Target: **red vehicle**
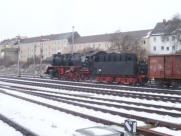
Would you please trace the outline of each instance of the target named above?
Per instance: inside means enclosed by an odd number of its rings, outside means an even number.
[[[169,86],[177,86],[181,84],[181,55],[156,55],[154,56],[149,56],[148,61],[148,77],[151,79],[153,79],[157,82],[155,83],[163,84]]]

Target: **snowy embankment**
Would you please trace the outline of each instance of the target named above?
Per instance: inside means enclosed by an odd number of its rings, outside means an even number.
[[[0,120],[0,135],[3,136],[24,136],[19,132],[17,131],[13,128],[7,124],[3,122]]]
[[[125,122],[123,121],[127,118],[124,118],[117,116],[109,114],[96,111],[84,108],[81,107],[68,104],[67,104],[60,102],[55,101],[46,99],[40,97],[24,94],[17,92],[8,91],[8,89],[2,89],[5,90],[5,91],[13,94],[17,94],[18,96],[22,96],[27,98],[39,101],[46,103],[63,108],[75,111],[80,111],[78,112],[84,113],[88,115],[95,116],[101,118],[102,118],[102,116],[106,117],[106,119],[112,121],[120,123]],[[105,109],[119,112],[124,113],[128,113],[132,115],[141,116],[143,117],[150,118],[158,120],[165,121],[177,124],[177,123],[180,124],[181,120],[181,118],[177,118],[163,115],[153,114],[155,113],[138,112],[133,110],[129,110],[114,108],[112,107],[102,106],[94,104],[86,104],[81,102],[77,102],[75,103],[80,103],[82,104],[91,106]],[[146,125],[142,122],[138,121],[138,125],[141,126]]]
[[[42,87],[33,86],[20,84],[10,83],[0,81],[0,84],[3,84],[9,86],[13,85],[14,86],[20,87],[24,87],[32,89],[38,89],[44,91],[60,92],[62,93],[79,95],[86,96],[102,98],[105,98],[115,100],[122,100],[124,101],[133,102],[147,104],[160,105],[170,107],[181,108],[181,104],[179,103],[166,102],[160,101],[149,100],[143,99],[126,97],[114,96],[109,95],[95,94],[90,93],[82,92],[67,90],[62,90],[50,88]]]
[[[2,94],[0,94],[0,112],[23,126],[29,129],[37,134],[41,136],[72,136],[72,135],[76,129],[95,126],[100,125],[91,121],[77,117],[64,113],[35,104],[30,103],[23,100],[20,100],[10,96]],[[3,136],[8,136],[8,131],[6,135],[6,133],[2,131],[0,131],[0,135]],[[9,135],[12,136],[14,135]],[[20,136],[22,135],[17,135]]]
[[[131,113],[133,115],[138,115],[144,117],[154,117],[154,119],[156,119],[160,120],[160,119],[164,121],[165,121],[165,117],[167,121],[172,122],[174,123],[178,121],[178,118],[174,118],[169,116],[161,116],[160,118],[160,115],[152,113],[152,114],[144,112],[139,112],[132,110],[127,110],[118,108],[103,106],[98,105],[94,104],[86,104],[83,102],[77,102],[77,101],[74,103],[78,103],[82,104],[96,107],[105,109],[114,111],[124,113]],[[162,111],[166,111],[172,113],[181,113],[177,111],[174,111],[170,112],[169,110],[165,110],[153,108],[149,108],[152,109]],[[124,105],[130,107],[135,107],[133,104],[132,106]],[[109,102],[107,103],[111,104],[113,103]],[[72,97],[66,97],[69,98],[74,98]],[[146,107],[142,107],[145,109],[146,109]],[[16,91],[15,94],[17,94]],[[85,97],[84,100],[86,100]],[[149,109],[148,106],[147,109]],[[44,92],[43,94],[45,94]],[[73,100],[72,102],[74,102]],[[137,107],[139,107],[138,105]]]
[[[40,101],[54,105],[70,109],[75,110],[75,111],[87,114],[94,116],[101,117],[105,119],[106,119],[120,123],[123,123],[125,118],[123,118],[116,116],[99,112],[97,112],[83,108],[77,107],[62,103],[44,99],[42,98],[36,97],[15,92],[13,93],[21,96],[25,96],[28,98]],[[38,115],[42,113],[49,113],[47,112],[42,110],[42,108],[44,109],[44,107],[36,105],[37,104],[30,104],[35,106],[29,106],[29,111],[33,109],[33,113],[34,111],[34,107],[42,107],[36,110],[40,111],[35,113],[33,116],[34,122],[32,122],[32,124],[36,124],[41,125],[41,120],[41,119],[47,121],[47,115],[44,119],[44,116],[39,116],[39,119],[36,115],[36,114]],[[61,135],[61,134],[64,136],[68,136],[70,133],[67,135],[63,133],[59,133],[60,132],[55,130],[57,130],[57,126],[58,126],[56,121],[52,122],[54,123],[47,122],[47,125],[49,125],[49,127],[46,126],[44,127],[51,130],[52,129],[58,133]],[[71,134],[72,134],[74,129],[71,128],[72,121],[68,120],[71,122],[67,123],[67,129],[66,127],[62,129],[66,131],[70,131],[71,130]],[[44,90],[44,89],[49,90],[56,90],[60,92],[64,91],[67,92],[69,91],[62,90],[45,88],[41,87],[34,87],[28,86],[31,88],[41,89]],[[27,112],[22,111],[17,113],[21,113],[21,115],[24,115],[19,117],[24,117],[25,121],[26,119],[30,122],[25,125],[29,126],[28,125],[31,121],[30,121],[31,119],[28,120],[26,116],[28,116],[27,114]],[[181,134],[181,132],[179,131],[173,131],[169,129],[167,129],[167,133],[170,134],[176,133],[174,134],[180,136]],[[27,102],[13,98],[14,100],[14,104],[7,104],[9,105],[13,105],[13,107],[18,104],[15,101],[23,101],[19,103],[22,103],[24,106],[24,103],[29,103]],[[161,132],[165,132],[165,129],[167,128],[158,128],[160,129],[156,129]],[[76,128],[77,129],[81,128],[86,127],[86,126],[82,126],[77,125]],[[41,132],[40,130],[36,130],[34,127],[32,130],[34,132]],[[139,121],[138,120],[138,125],[144,125],[144,123]],[[12,97],[6,96],[4,95],[5,98],[9,97],[8,101],[12,99]],[[49,112],[56,111],[54,110],[46,108],[45,109],[48,109]],[[1,82],[1,84],[4,83],[4,85],[10,84],[10,83],[7,83]],[[2,102],[0,96],[0,107],[2,106],[1,104]],[[167,119],[172,120],[172,118],[166,117],[164,118]],[[5,90],[11,93],[12,93],[12,91],[8,91],[8,89]],[[120,99],[122,97],[117,97],[117,99]],[[176,122],[175,118],[172,122]],[[66,122],[64,117],[63,123],[64,122]],[[25,85],[21,85],[22,86],[28,87]],[[40,121],[40,123],[38,122],[37,124],[37,120]],[[31,114],[29,117],[31,118],[32,116]],[[100,96],[101,95],[94,95],[96,96]],[[63,113],[61,114],[68,115],[64,113]],[[112,96],[114,100],[115,97]],[[70,116],[73,118],[74,118],[74,116]],[[17,119],[17,117],[13,117],[16,119]],[[79,119],[84,120],[84,119],[79,118]],[[54,134],[50,134],[53,136],[54,136]],[[105,98],[105,96],[101,96],[103,97]],[[128,102],[128,98],[126,98],[127,100]],[[128,112],[130,111],[126,111],[124,112]],[[150,116],[154,115],[152,114],[153,115],[148,115]],[[11,84],[11,85],[15,85],[13,84]],[[17,85],[17,86],[21,86],[19,85]],[[77,94],[79,94],[78,91]],[[86,94],[85,92],[84,96]],[[4,103],[7,106],[5,103],[5,100]],[[8,108],[10,106],[6,107]],[[2,110],[4,110],[3,107]],[[14,109],[13,109],[13,110],[17,111]],[[136,113],[139,114],[139,113],[140,112]],[[142,114],[145,115],[145,113]],[[51,115],[54,116],[54,115],[55,114]],[[23,122],[22,120],[21,124]],[[91,126],[87,126],[88,127],[90,127]],[[76,92],[71,92],[74,93]],[[106,96],[109,97],[111,96]],[[11,112],[13,113],[10,109]],[[134,112],[133,110],[132,113]],[[56,120],[55,117],[54,119]],[[44,123],[46,124],[45,121]],[[22,109],[21,107],[20,109]],[[56,112],[58,112],[57,110]],[[59,113],[61,113],[60,111]],[[57,115],[56,117],[58,117]],[[76,116],[75,118],[77,118]],[[26,120],[25,122],[27,122]],[[95,124],[94,122],[93,124]],[[29,128],[31,127],[27,127]],[[69,129],[70,126],[70,130]],[[11,110],[11,107],[10,108]],[[15,113],[16,115],[16,112]]]

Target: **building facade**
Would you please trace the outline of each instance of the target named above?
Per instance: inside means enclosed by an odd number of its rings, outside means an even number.
[[[178,51],[181,50],[181,40],[179,40],[179,35],[181,27],[181,23],[177,24],[177,27],[175,27],[174,22],[174,20],[169,20],[171,21],[166,22],[166,20],[163,20],[163,22],[157,24],[153,30],[150,36],[150,53],[153,54],[174,54]]]
[[[0,57],[2,59],[4,52],[6,49],[9,49],[9,48],[17,48],[18,38],[17,37],[12,39],[7,39],[0,42],[0,53],[1,54]],[[11,49],[14,50],[14,49]],[[16,49],[15,50],[16,50]]]
[[[13,64],[17,64],[18,60],[18,48],[6,48],[2,50],[2,56],[3,64],[6,66]]]
[[[124,39],[124,37],[129,36],[133,38],[130,40],[139,40],[139,43],[141,46],[147,53],[149,49],[149,42],[148,35],[151,30],[142,30],[140,31],[135,31],[116,33],[104,34],[87,36],[83,36],[81,37],[77,32],[71,33],[73,32],[66,33],[49,35],[36,37],[26,38],[28,37],[16,37],[15,39],[11,39],[11,44],[6,42],[6,44],[10,46],[11,47],[18,48],[19,45],[20,49],[20,61],[25,62],[35,57],[39,59],[42,53],[43,59],[45,59],[48,57],[52,56],[52,54],[56,54],[57,52],[61,52],[62,54],[69,53],[79,53],[88,51],[93,50],[98,50],[112,52],[111,47],[113,46],[113,42],[117,37],[120,41]],[[71,38],[74,37],[74,40]],[[73,40],[74,42],[71,41]],[[116,51],[115,49],[114,52]]]
[[[117,39],[121,41],[127,36],[130,36],[131,38],[131,40],[138,40],[141,48],[143,48],[147,54],[149,51],[149,36],[148,36],[151,30],[140,30],[142,31],[138,31],[122,32],[118,33],[102,34],[98,35],[86,36],[80,37],[75,40],[75,44],[73,50],[75,52],[82,52],[86,50],[96,50],[111,51],[111,48],[113,45],[114,40],[118,40]]]
[[[21,61],[25,61],[24,62],[31,58],[36,57],[40,57],[41,53],[43,55],[43,59],[45,59],[48,57],[52,56],[52,54],[56,54],[58,52],[65,53],[69,52],[71,40],[72,38],[72,32],[67,33],[57,34],[44,36],[28,38],[20,40],[20,47],[21,57]],[[76,32],[74,32],[74,36],[75,38],[80,37],[78,33]]]

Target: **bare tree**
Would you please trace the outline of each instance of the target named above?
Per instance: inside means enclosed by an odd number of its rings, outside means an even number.
[[[181,40],[179,36],[180,34],[181,36],[181,15],[179,14],[178,14],[174,16],[171,21],[168,21],[169,25],[168,26],[168,33],[171,34],[176,34],[177,35],[176,39],[177,37],[180,42]]]
[[[28,58],[26,62],[21,62],[22,66],[22,68],[27,68],[31,65],[34,64],[34,58]],[[35,57],[35,60],[36,64],[40,64],[40,58],[39,57]]]
[[[76,53],[86,53],[92,51],[103,51],[101,49],[88,47],[77,51]]]
[[[136,53],[139,58],[144,59],[146,57],[146,53],[144,49],[141,46],[141,39],[137,39],[132,36],[128,35],[124,35],[123,33],[114,33],[110,39],[111,47],[110,46],[109,51],[124,53]]]
[[[180,47],[181,45],[181,16],[180,14],[176,14],[172,19],[173,20],[168,21],[166,25],[167,25],[167,30],[168,32],[163,36],[165,37],[168,35],[166,34],[171,35],[172,35],[172,40],[175,41],[171,44],[173,44],[173,48],[175,48],[176,52],[176,54],[180,54],[181,52],[179,45]]]

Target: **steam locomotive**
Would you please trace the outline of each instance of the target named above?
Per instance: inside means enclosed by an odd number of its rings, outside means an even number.
[[[46,63],[51,64],[47,69],[45,73],[49,75],[49,76],[53,78],[56,77],[61,79],[70,80],[76,80],[74,81],[85,80],[94,79],[100,82],[114,82],[124,84],[145,84],[147,81],[147,65],[145,61],[139,61],[137,58],[136,54],[128,53],[109,53],[102,51],[93,51],[83,54],[78,53],[70,54],[63,54],[59,53],[55,54],[51,57],[46,59]]]

